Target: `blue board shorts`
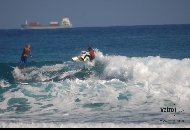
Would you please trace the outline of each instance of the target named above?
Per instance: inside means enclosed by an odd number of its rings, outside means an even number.
[[[20,63],[24,63],[25,66],[27,61],[27,56],[22,56],[20,62]]]

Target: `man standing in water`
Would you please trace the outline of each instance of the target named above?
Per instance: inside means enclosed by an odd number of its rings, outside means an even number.
[[[26,44],[25,48],[24,48],[22,53],[20,62],[18,67],[20,70],[20,66],[23,62],[24,64],[24,69],[26,67],[27,57],[28,54],[30,54],[30,58],[32,58],[32,53],[30,48],[30,44]]]

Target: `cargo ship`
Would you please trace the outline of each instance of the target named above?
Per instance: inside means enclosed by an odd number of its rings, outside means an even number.
[[[20,29],[53,29],[68,28],[72,28],[72,25],[68,17],[64,17],[64,19],[63,17],[60,25],[59,22],[50,22],[50,24],[45,26],[46,25],[42,25],[38,22],[31,22],[28,24],[26,19],[26,23],[20,26],[23,27]]]

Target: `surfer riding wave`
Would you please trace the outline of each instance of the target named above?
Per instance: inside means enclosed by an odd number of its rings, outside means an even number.
[[[84,61],[86,57],[89,57],[91,62],[94,58],[95,60],[95,54],[93,48],[89,45],[91,44],[88,44],[89,48],[88,46],[88,51],[84,52],[79,52],[79,54],[86,54],[83,59],[82,57],[80,58]]]

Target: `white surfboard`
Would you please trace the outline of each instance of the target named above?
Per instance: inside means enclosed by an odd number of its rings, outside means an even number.
[[[6,64],[13,69],[17,68],[18,70],[22,70],[16,66],[16,67],[13,66]]]
[[[80,56],[76,56],[71,59],[77,62],[82,61],[80,58]]]
[[[78,56],[72,57],[72,60],[78,62],[89,62],[90,60],[90,59],[87,55],[86,58],[85,56],[86,54],[88,52],[84,51],[80,51],[84,53],[85,54],[81,54]],[[84,56],[85,58],[84,60]]]
[[[15,68],[17,68],[10,65],[7,64],[8,66],[14,69]]]
[[[16,68],[22,72],[22,73],[26,72],[30,72],[33,71],[27,68],[22,68],[22,69],[17,67],[16,65],[16,67],[6,64],[13,69],[17,69]]]
[[[73,61],[80,62],[89,62],[90,60],[91,59],[87,56],[83,61],[84,56],[76,56],[72,58]]]

